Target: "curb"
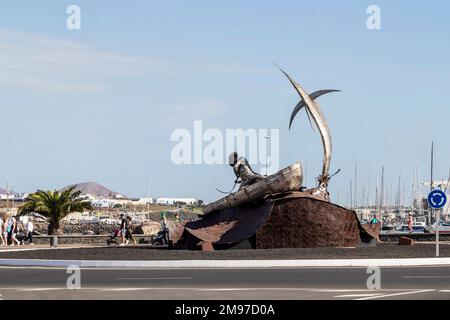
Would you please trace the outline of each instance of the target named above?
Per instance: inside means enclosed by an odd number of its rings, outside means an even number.
[[[94,248],[98,248],[105,247],[100,245],[92,246],[87,246],[75,245],[73,246],[63,246],[53,247],[45,246],[47,247],[42,247],[36,246],[38,247],[32,247],[34,246],[28,247],[18,246],[18,248],[14,248],[4,247],[0,248],[0,254],[4,252],[8,253],[13,252],[24,252],[29,251],[50,250],[56,250],[75,249]]]
[[[77,266],[81,268],[153,268],[157,269],[162,268],[167,269],[188,268],[222,268],[244,269],[249,268],[288,268],[311,267],[368,267],[372,266],[381,267],[433,266],[450,266],[450,258],[410,258],[408,259],[345,259],[323,260],[177,260],[155,261],[119,261],[97,260],[55,260],[33,259],[0,259],[0,266],[33,267],[62,267]]]

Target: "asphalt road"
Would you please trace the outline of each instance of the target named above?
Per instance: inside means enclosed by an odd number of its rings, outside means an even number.
[[[66,285],[69,275],[65,269],[51,268],[18,268],[0,267],[0,299],[153,299],[276,299],[358,299],[369,300],[392,299],[450,299],[450,268],[444,267],[384,268],[380,270],[381,290],[371,290],[366,286],[369,275],[366,268],[327,268],[323,269],[311,268],[283,269],[179,269],[175,270],[131,269],[114,270],[84,269],[80,271],[80,289],[68,289]],[[77,283],[72,281],[72,286]]]

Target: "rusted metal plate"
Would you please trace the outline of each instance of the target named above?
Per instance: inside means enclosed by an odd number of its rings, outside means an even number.
[[[202,241],[214,244],[227,244],[238,243],[255,235],[257,249],[317,247],[355,247],[363,243],[371,243],[373,239],[378,239],[379,229],[376,225],[361,225],[355,212],[323,200],[321,197],[312,195],[307,191],[272,195],[262,202],[211,213],[196,221],[186,223],[184,236],[186,242],[195,245]]]
[[[259,228],[256,234],[256,247],[260,249],[317,247],[354,247],[358,246],[361,240],[360,235],[362,228],[354,212],[344,208],[316,198],[304,193],[298,192],[293,193],[274,199],[275,205],[269,218],[263,226]]]
[[[399,243],[398,243],[399,245],[412,246],[414,245],[414,240],[410,238],[406,237],[400,237],[399,239]]]
[[[196,221],[185,223],[185,231],[202,241],[209,242],[216,244],[236,243],[248,238],[256,233],[259,228],[265,223],[269,216],[273,206],[273,202],[269,201],[260,204],[244,206],[237,208],[233,208],[211,213]]]
[[[213,244],[210,242],[206,242],[202,241],[200,242],[199,242],[197,246],[198,246],[201,251],[205,252],[209,252],[214,251]]]
[[[168,221],[167,224],[167,226],[169,230],[169,240],[173,242],[171,243],[177,243],[180,239],[184,231],[184,224],[180,222],[174,221]]]
[[[370,236],[374,238],[378,238],[381,232],[381,223],[377,223],[373,224],[367,223],[369,224],[361,224],[361,227],[363,230],[365,232]]]

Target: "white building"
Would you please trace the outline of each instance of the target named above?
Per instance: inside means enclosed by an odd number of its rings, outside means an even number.
[[[26,201],[24,200],[28,197],[29,193],[18,193],[14,195],[14,200],[17,201]]]
[[[134,204],[141,205],[153,204],[156,203],[156,198],[151,198],[146,197],[142,198],[139,198],[139,200],[135,201]]]
[[[9,194],[5,193],[1,193],[0,196],[0,200],[13,200],[15,199],[15,195],[11,193]]]
[[[189,205],[195,204],[197,203],[197,199],[193,198],[156,198],[156,203],[162,205],[173,205],[176,203],[183,203]]]
[[[106,208],[112,208],[116,205],[123,205],[129,202],[129,200],[123,201],[125,200],[118,200],[106,198],[96,198],[98,199],[94,199],[90,200],[91,203],[93,207]]]
[[[8,200],[8,199],[12,200],[14,197],[13,195],[1,194],[0,195],[0,200]]]

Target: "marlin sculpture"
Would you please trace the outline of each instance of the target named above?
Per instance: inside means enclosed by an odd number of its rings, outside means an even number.
[[[305,108],[306,113],[310,122],[311,122],[311,118],[317,127],[321,136],[324,152],[323,165],[322,174],[318,177],[319,186],[326,189],[330,178],[329,171],[331,159],[332,145],[331,140],[331,136],[329,128],[325,118],[318,104],[315,99],[325,94],[333,92],[340,92],[340,90],[329,89],[316,91],[310,95],[283,70],[279,66],[275,64],[288,79],[301,98],[301,101],[297,104],[292,113],[290,118],[289,129],[290,129],[294,119],[297,114],[301,109]]]

